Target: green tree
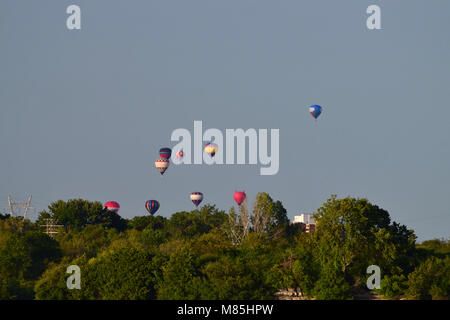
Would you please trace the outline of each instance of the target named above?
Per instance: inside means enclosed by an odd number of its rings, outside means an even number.
[[[114,228],[121,232],[127,228],[127,222],[114,211],[110,211],[104,208],[102,203],[97,201],[92,202],[84,199],[71,199],[67,201],[60,200],[52,203],[48,206],[49,212],[43,210],[38,217],[38,222],[42,224],[46,218],[52,218],[57,220],[59,224],[63,224],[66,230],[80,230],[88,225],[101,225],[106,228]]]
[[[403,274],[395,274],[391,275],[385,275],[381,281],[381,287],[379,291],[385,298],[391,298],[398,297],[404,294],[407,287],[407,277]]]
[[[167,300],[193,300],[201,298],[201,282],[199,271],[199,267],[196,261],[196,257],[190,252],[189,248],[181,248],[176,252],[172,253],[168,262],[162,268],[163,273],[162,277],[163,277],[162,281],[158,286],[157,295],[158,299]]]
[[[253,208],[251,219],[252,224],[253,228],[252,228],[254,232],[259,233],[267,232],[274,227],[275,223],[274,210],[273,211],[274,205],[273,201],[267,193],[263,192],[259,192],[256,197],[256,199]]]
[[[4,219],[0,219],[0,234],[9,232],[19,236],[21,236],[25,233],[29,231],[34,231],[38,229],[37,226],[27,219],[23,219],[23,217],[9,217]]]
[[[168,219],[164,217],[160,216],[157,216],[148,215],[144,216],[141,216],[135,217],[128,222],[129,227],[135,229],[139,231],[141,231],[147,228],[149,228],[153,230],[160,230],[165,228],[168,221]]]
[[[8,278],[0,276],[0,300],[29,300],[33,299],[34,294],[33,289],[29,287],[24,285],[16,278],[12,277],[8,277]]]
[[[31,259],[30,265],[26,271],[25,278],[34,280],[38,278],[45,270],[50,262],[54,262],[60,259],[62,255],[58,242],[53,239],[47,235],[37,231],[33,231],[31,232],[27,232],[24,236],[24,246],[28,249],[28,253]]]
[[[289,226],[290,221],[287,215],[287,211],[284,207],[281,201],[277,200],[278,201],[274,202],[273,208],[273,212],[272,214],[274,218],[274,223],[276,228],[286,227]]]
[[[403,268],[407,268],[409,262],[405,257],[414,251],[415,237],[412,231],[396,223],[391,224],[388,212],[372,204],[368,200],[350,198],[338,199],[333,196],[318,209],[316,216],[317,229],[314,234],[315,244],[315,254],[320,262],[323,278],[321,275],[319,287],[325,289],[324,281],[330,281],[330,277],[334,275],[339,276],[333,283],[339,288],[343,288],[340,284],[342,279],[351,286],[364,287],[367,277],[366,270],[369,265],[376,264],[380,267],[384,275],[388,275],[399,265]],[[340,299],[344,296],[340,290],[327,290],[328,294],[339,291]]]
[[[252,223],[252,230],[257,233],[264,233],[270,236],[273,236],[278,233],[281,233],[282,229],[287,227],[289,224],[289,220],[287,216],[287,212],[280,201],[274,202],[272,198],[266,192],[261,192],[257,194],[255,202],[253,208],[252,214],[250,219]]]
[[[313,290],[320,271],[320,267],[314,255],[314,248],[312,239],[310,234],[302,233],[296,240],[293,247],[288,247],[285,251],[279,262],[272,269],[274,280],[278,282],[278,288],[287,290],[289,289],[293,289],[296,296],[302,296],[305,298],[309,298],[313,296]],[[280,250],[280,248],[275,248],[275,250]]]
[[[24,240],[18,236],[12,233],[4,233],[0,238],[0,278],[15,278],[19,280],[24,279],[25,272],[32,265],[32,260],[29,253],[29,249],[26,245]]]
[[[90,225],[79,231],[75,230],[70,230],[67,232],[58,234],[56,239],[59,243],[64,256],[69,256],[73,258],[85,255],[89,258],[94,257],[100,252],[105,249],[110,245],[112,239],[117,232],[113,229],[106,229],[99,225]]]
[[[315,255],[314,248],[314,240],[310,234],[302,233],[296,240],[295,252],[296,258],[293,264],[292,269],[293,279],[297,289],[299,288],[301,295],[307,297],[312,297],[315,284],[319,278],[320,266]]]
[[[32,299],[33,295],[32,284],[26,279],[27,273],[34,262],[30,256],[30,249],[24,239],[22,233],[18,232],[18,234],[14,233],[14,227],[13,230],[0,232],[0,299]]]
[[[435,257],[431,257],[422,263],[408,276],[406,296],[416,299],[450,299],[450,256],[443,259]]]
[[[0,213],[0,220],[5,220],[9,218],[11,216],[8,214],[4,214]]]
[[[203,283],[201,299],[215,300],[256,299],[266,299],[272,296],[274,290],[271,286],[264,282],[264,278],[255,273],[256,269],[252,269],[252,265],[243,260],[239,257],[231,257],[223,254],[217,261],[212,261],[207,264],[201,269],[205,277]],[[257,270],[263,272],[266,270]]]
[[[174,236],[184,238],[192,238],[207,233],[219,225],[223,224],[226,216],[224,212],[217,210],[212,206],[205,206],[200,209],[189,212],[178,212],[172,215],[168,223],[168,227],[170,231]]]
[[[38,300],[68,300],[91,299],[96,299],[96,296],[90,291],[90,287],[85,284],[94,283],[92,278],[89,277],[88,266],[88,260],[85,255],[74,259],[70,257],[65,257],[58,263],[50,263],[47,268],[38,281],[34,284],[35,298]],[[72,265],[76,265],[80,267],[81,275],[81,290],[77,289],[69,289],[67,286],[67,279],[71,275],[67,273],[67,268]]]
[[[313,290],[315,298],[322,300],[339,300],[350,299],[352,298],[351,289],[351,285],[347,281],[343,274],[339,268],[334,268],[329,265],[325,265],[327,266],[321,268],[321,272],[318,280],[315,284],[314,290]]]
[[[425,260],[432,255],[438,257],[443,258],[447,256],[450,256],[450,240],[440,239],[433,239],[431,240],[423,241],[421,244],[417,245],[417,249],[421,251],[423,260]]]
[[[108,300],[133,300],[156,299],[156,294],[155,284],[158,278],[158,271],[160,267],[156,260],[152,261],[155,256],[144,250],[125,248],[117,251],[109,252],[97,258],[88,265],[89,280],[86,284],[88,292],[94,292],[96,297]]]
[[[127,227],[127,221],[124,219],[114,211],[109,210],[105,208],[99,211],[97,210],[88,210],[88,225],[101,225],[102,227],[110,229],[113,228],[119,231],[124,231]]]

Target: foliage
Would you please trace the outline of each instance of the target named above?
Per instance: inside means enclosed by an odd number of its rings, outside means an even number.
[[[88,279],[91,280],[86,282],[87,292],[92,292],[95,299],[118,300],[132,300],[155,299],[156,295],[155,284],[156,284],[158,264],[153,263],[153,255],[143,250],[123,248],[117,251],[110,252],[93,260],[87,267]]]
[[[330,197],[316,212],[316,232],[306,234],[299,224],[289,224],[286,210],[280,201],[275,201],[266,193],[258,193],[251,209],[247,210],[246,200],[237,209],[231,208],[228,213],[210,204],[189,212],[185,211],[175,213],[169,218],[147,215],[126,220],[114,212],[105,210],[101,203],[78,199],[50,203],[48,211],[42,211],[36,223],[20,218],[0,216],[0,299],[51,299],[61,300],[84,299],[226,299],[273,299],[278,290],[291,289],[302,299],[353,299],[356,292],[365,288],[367,277],[366,269],[370,265],[379,265],[382,273],[381,289],[377,291],[386,298],[433,299],[449,299],[450,241],[434,239],[416,245],[414,231],[391,220],[388,212],[364,199]],[[66,271],[70,265],[78,265],[81,271],[81,289],[68,290],[66,281],[69,275]],[[65,227],[53,238],[43,234],[41,226],[47,218],[54,218]]]
[[[106,229],[101,226],[96,226],[90,225],[79,231],[69,230],[67,232],[58,234],[56,238],[59,243],[64,256],[69,256],[73,258],[85,255],[90,258],[96,256],[98,252],[107,248],[111,241],[111,239],[115,233],[115,230],[111,229]]]
[[[398,297],[404,294],[405,290],[407,289],[407,285],[406,283],[407,279],[404,274],[395,274],[390,276],[386,275],[381,281],[381,287],[380,292],[385,298],[389,298]]]
[[[450,256],[443,259],[435,257],[431,257],[422,263],[409,275],[407,283],[408,288],[406,291],[406,296],[416,299],[448,299],[450,295]]]
[[[127,222],[114,211],[110,211],[103,207],[102,203],[97,201],[93,202],[81,199],[72,199],[67,201],[60,200],[52,203],[48,206],[49,212],[45,211],[41,212],[38,218],[38,222],[43,222],[44,219],[49,218],[55,219],[58,223],[63,225],[68,230],[74,230],[78,231],[89,225],[101,225],[107,228],[114,228],[121,232],[127,227]]]

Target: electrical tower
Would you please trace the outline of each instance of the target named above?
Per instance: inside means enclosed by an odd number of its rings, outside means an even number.
[[[23,214],[24,219],[26,219],[29,211],[31,209],[36,209],[35,207],[31,205],[32,196],[31,195],[27,198],[26,202],[14,202],[10,195],[8,195],[8,206],[4,208],[8,208],[10,210],[10,214],[12,217],[16,217],[21,211],[20,209],[24,209],[24,216]]]
[[[48,218],[44,220],[46,224],[40,226],[46,227],[45,228],[47,229],[43,232],[53,238],[55,234],[59,233],[58,232],[58,228],[61,227],[63,227],[63,225],[57,225],[56,219]]]

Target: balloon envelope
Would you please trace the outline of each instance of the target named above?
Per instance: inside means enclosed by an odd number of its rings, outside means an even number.
[[[148,200],[145,205],[147,211],[152,215],[159,209],[159,202],[155,200]]]
[[[202,202],[203,198],[203,194],[200,192],[192,192],[190,196],[191,201],[195,204],[196,207]]]
[[[110,201],[105,203],[104,207],[109,210],[118,213],[120,209],[120,207],[119,203],[118,203],[114,201]]]
[[[161,158],[155,161],[155,166],[159,172],[160,172],[162,176],[166,170],[169,166],[170,163],[169,160]]]
[[[184,154],[183,150],[181,150],[177,152],[176,156],[177,158],[181,158],[185,155]]]
[[[240,204],[245,200],[246,196],[245,191],[240,191],[242,192],[236,191],[235,192],[233,196],[234,199],[238,205],[242,205]]]
[[[314,105],[309,107],[309,111],[314,118],[317,119],[321,113],[322,111],[322,107],[318,105]]]
[[[214,156],[218,149],[218,145],[213,143],[209,143],[207,144],[206,144],[205,148],[205,152],[211,156],[211,157],[215,157]]]
[[[171,155],[172,152],[170,148],[161,148],[159,152],[160,154],[160,158],[166,159],[170,159]]]

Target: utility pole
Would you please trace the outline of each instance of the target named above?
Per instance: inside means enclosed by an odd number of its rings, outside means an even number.
[[[43,232],[53,238],[55,234],[59,233],[58,232],[58,228],[60,227],[63,227],[63,225],[59,225],[55,224],[57,223],[56,219],[48,218],[46,218],[45,221],[46,224],[40,226],[46,227],[45,228],[47,229]]]
[[[8,194],[8,205],[6,208],[10,209],[10,214],[12,217],[16,217],[16,213],[20,212],[20,209],[24,209],[24,219],[26,219],[29,211],[31,209],[35,209],[35,207],[31,205],[32,195],[30,195],[24,203],[18,202],[13,201],[12,197]]]

